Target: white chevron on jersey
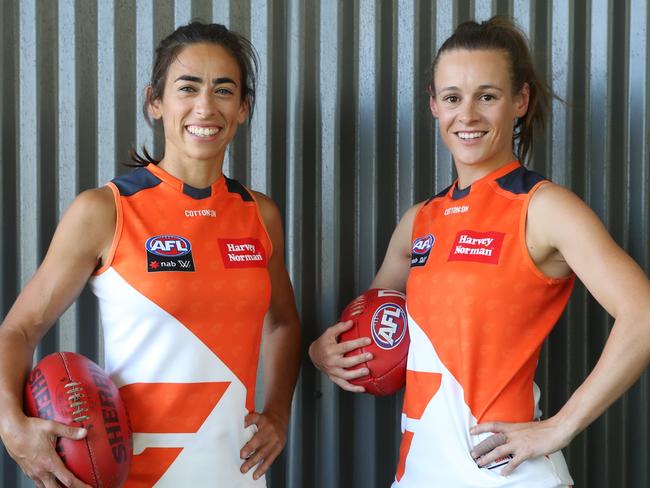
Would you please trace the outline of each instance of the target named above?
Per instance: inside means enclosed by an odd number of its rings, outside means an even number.
[[[174,447],[183,449],[173,463],[157,483],[155,487],[210,486],[218,480],[219,486],[236,486],[265,487],[266,483],[264,477],[254,482],[251,469],[244,477],[239,470],[242,462],[237,451],[228,460],[220,459],[217,464],[215,457],[219,453],[232,451],[233,446],[243,446],[253,435],[255,426],[244,429],[246,391],[241,381],[200,339],[175,318],[139,292],[118,274],[112,267],[90,279],[90,285],[100,304],[105,345],[105,369],[118,387],[135,383],[177,383],[226,382],[230,383],[222,397],[196,433],[134,433],[134,455],[140,454],[147,447]],[[128,321],[129,317],[138,317],[138,323]],[[232,419],[242,419],[238,425]]]
[[[469,454],[472,448],[491,434],[472,436],[468,432],[477,422],[465,402],[463,388],[440,360],[432,343],[410,314],[408,320],[411,342],[406,369],[413,371],[441,374],[440,387],[427,405],[420,419],[412,419],[402,414],[402,434],[406,430],[414,433],[406,461],[406,468],[403,477],[392,484],[392,488],[426,488],[430,487],[461,488],[491,487],[506,488],[555,488],[570,485],[572,481],[561,452],[528,460],[523,463],[507,477],[500,476],[501,466],[493,469],[479,468]]]

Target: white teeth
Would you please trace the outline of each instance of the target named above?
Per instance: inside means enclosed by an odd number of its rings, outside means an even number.
[[[462,139],[473,139],[481,137],[486,133],[484,132],[457,132],[458,136]]]
[[[202,137],[207,137],[212,136],[218,133],[220,129],[212,127],[212,128],[193,126],[187,126],[187,129],[191,134]]]

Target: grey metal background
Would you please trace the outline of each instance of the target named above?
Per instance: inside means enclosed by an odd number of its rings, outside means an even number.
[[[554,89],[569,104],[554,103],[551,123],[535,152],[532,167],[579,194],[600,215],[618,243],[648,272],[650,265],[650,135],[648,7],[646,0],[463,1],[205,0],[0,0],[0,210],[0,311],[4,315],[41,260],[60,215],[80,190],[101,185],[120,172],[130,146],[153,145],[154,134],[141,117],[140,106],[156,43],[178,25],[196,17],[221,22],[251,38],[262,59],[257,110],[251,124],[240,131],[227,158],[227,174],[273,196],[284,216],[288,264],[304,325],[305,346],[334,321],[345,303],[369,285],[396,223],[407,207],[449,184],[453,176],[450,156],[434,131],[425,91],[432,54],[460,20],[483,19],[497,13],[511,15],[531,38],[538,66]],[[344,393],[314,371],[306,356],[296,394],[288,445],[269,476],[271,488],[387,487],[393,477],[399,445],[399,415],[402,397],[378,399]],[[647,373],[628,393],[565,450],[577,487],[650,487],[650,394]],[[613,321],[579,285],[568,309],[543,350],[538,376],[545,413],[555,413],[595,364]],[[77,350],[101,362],[101,341],[93,298],[85,293],[49,333],[39,349],[39,357],[55,350]],[[4,451],[0,459],[1,487],[31,486]]]

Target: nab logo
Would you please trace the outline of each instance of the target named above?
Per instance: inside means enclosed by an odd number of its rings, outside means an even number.
[[[158,256],[168,257],[172,256],[177,257],[183,256],[191,252],[191,245],[188,239],[179,236],[165,235],[148,238],[145,244],[147,251],[148,251]]]
[[[412,251],[415,254],[421,255],[427,253],[432,247],[435,241],[435,237],[431,234],[426,235],[417,239],[413,242]]]
[[[372,320],[372,334],[374,342],[382,349],[389,350],[397,347],[406,335],[407,325],[406,313],[398,304],[388,303],[383,305],[375,311]]]

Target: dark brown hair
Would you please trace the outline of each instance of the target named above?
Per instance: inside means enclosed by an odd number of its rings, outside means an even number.
[[[198,21],[194,21],[178,28],[160,42],[157,48],[151,78],[142,109],[145,118],[149,125],[153,126],[148,110],[149,106],[153,101],[162,99],[167,75],[170,66],[176,59],[182,50],[189,45],[201,43],[217,44],[223,47],[233,56],[239,67],[242,86],[241,93],[241,101],[248,103],[249,121],[254,111],[256,80],[259,63],[257,53],[249,40],[239,34],[228,29],[224,25],[211,23],[209,24]],[[128,166],[145,166],[149,164],[159,164],[143,146],[141,155],[134,149],[129,153],[133,163]]]
[[[507,17],[495,16],[481,23],[469,21],[460,24],[449,38],[443,43],[432,62],[430,83],[428,88],[431,95],[435,96],[434,76],[439,59],[444,52],[460,49],[471,50],[500,50],[507,54],[513,94],[518,93],[526,82],[529,86],[530,94],[527,113],[516,121],[513,134],[513,150],[518,160],[524,164],[532,149],[534,133],[543,130],[553,93],[536,71],[525,34]]]

